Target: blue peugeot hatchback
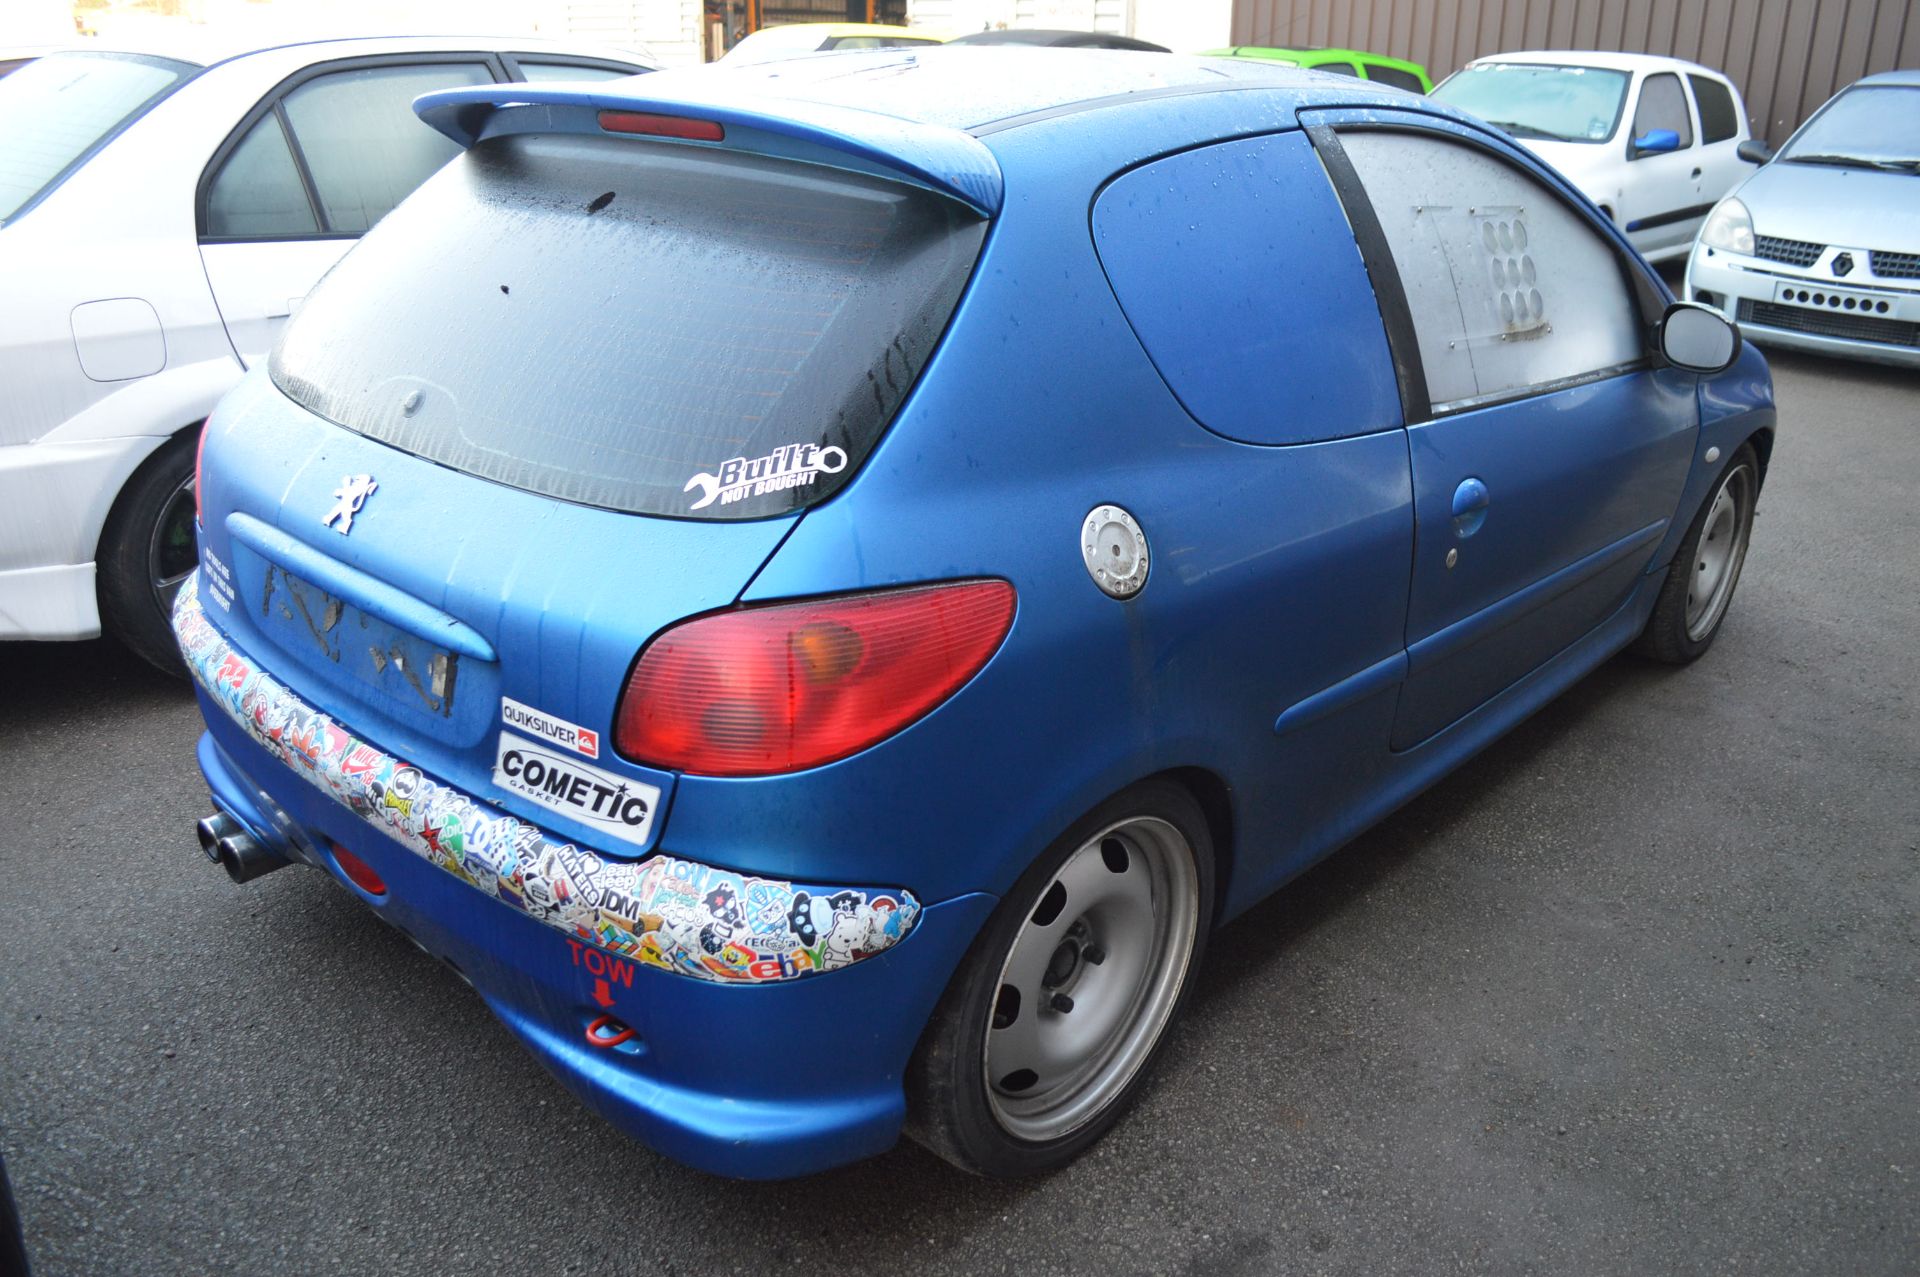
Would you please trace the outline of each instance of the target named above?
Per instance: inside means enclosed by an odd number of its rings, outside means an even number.
[[[296,862],[319,868],[464,975],[538,1058],[595,1111],[671,1157],[732,1177],[789,1177],[881,1151],[905,1130],[963,1168],[1009,1176],[1061,1165],[1103,1134],[1136,1096],[1190,986],[1210,932],[1453,768],[1623,647],[1685,663],[1713,643],[1739,576],[1775,427],[1767,368],[1717,313],[1677,303],[1604,216],[1504,135],[1433,103],[1309,73],[1121,52],[881,51],[587,85],[499,85],[428,95],[417,109],[467,150],[372,231],[315,292],[272,356],[213,415],[198,476],[203,562],[175,617],[208,725],[198,753],[216,803],[201,844],[238,881]]]

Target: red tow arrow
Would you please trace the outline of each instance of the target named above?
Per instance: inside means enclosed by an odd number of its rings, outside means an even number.
[[[594,983],[593,1000],[603,1008],[611,1008],[615,1004],[607,979],[599,978]]]

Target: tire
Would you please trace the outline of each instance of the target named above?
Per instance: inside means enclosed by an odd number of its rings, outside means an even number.
[[[182,582],[198,562],[193,512],[195,457],[199,433],[197,428],[170,439],[137,469],[118,497],[106,521],[97,553],[97,590],[103,630],[158,669],[182,678],[186,672],[170,622],[171,606]]]
[[[1678,666],[1693,662],[1711,647],[1729,608],[1747,554],[1759,484],[1758,461],[1752,445],[1743,443],[1734,453],[1710,491],[1671,564],[1652,613],[1633,650],[1650,659]]]
[[[1214,887],[1213,848],[1203,813],[1187,789],[1169,780],[1150,780],[1114,796],[1076,823],[1033,864],[992,914],[949,985],[908,1068],[908,1135],[962,1170],[1003,1179],[1036,1174],[1067,1164],[1104,1135],[1136,1099],[1193,984],[1208,938]]]

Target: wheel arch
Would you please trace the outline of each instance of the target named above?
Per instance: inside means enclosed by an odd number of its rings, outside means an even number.
[[[1197,802],[1206,820],[1213,847],[1214,867],[1214,898],[1210,903],[1212,914],[1209,925],[1218,925],[1224,903],[1228,899],[1237,849],[1235,839],[1236,831],[1231,788],[1223,777],[1213,770],[1198,766],[1181,766],[1168,769],[1143,778],[1138,783],[1155,779],[1169,780],[1185,788]]]

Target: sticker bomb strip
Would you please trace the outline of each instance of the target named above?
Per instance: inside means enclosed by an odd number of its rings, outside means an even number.
[[[178,594],[173,621],[188,667],[212,700],[264,748],[319,789],[410,851],[502,903],[571,936],[664,970],[719,983],[776,983],[846,966],[892,947],[910,933],[922,906],[906,891],[813,886],[749,876],[659,854],[637,863],[603,858],[591,850],[554,841],[536,827],[488,807],[357,738],[253,664],[208,622],[199,599],[197,572]]]

